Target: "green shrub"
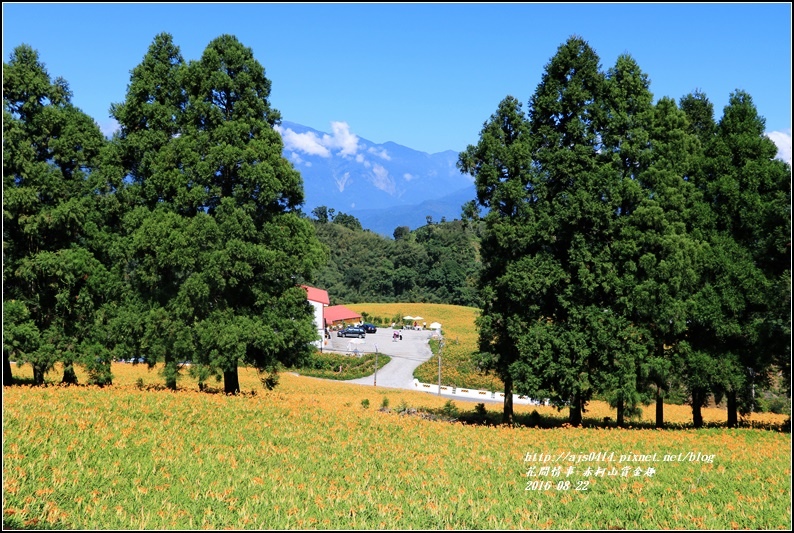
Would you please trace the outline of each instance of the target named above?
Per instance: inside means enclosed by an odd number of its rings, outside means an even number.
[[[396,410],[399,413],[404,413],[408,411],[409,407],[405,400],[402,400],[398,406]]]
[[[344,380],[355,379],[372,375],[374,372],[375,354],[364,354],[360,357],[353,357],[346,355],[334,353],[314,353],[302,367],[294,367],[293,370],[302,375],[329,379]],[[378,353],[378,367],[382,368],[391,360],[388,356]]]
[[[448,400],[445,404],[442,409],[443,414],[449,417],[456,417],[459,415],[459,411],[452,400]]]

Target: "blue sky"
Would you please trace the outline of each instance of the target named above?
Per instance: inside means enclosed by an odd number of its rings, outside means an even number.
[[[132,68],[139,64],[157,32],[170,32],[186,60],[199,59],[208,42],[222,34],[232,34],[252,50],[272,83],[271,104],[282,113],[283,119],[323,131],[358,136],[376,143],[391,141],[429,153],[451,150],[460,151],[477,142],[481,127],[505,96],[512,95],[526,104],[539,83],[546,64],[570,35],[583,36],[600,57],[603,71],[611,67],[622,52],[632,55],[650,79],[653,96],[679,98],[697,89],[703,91],[713,103],[718,120],[732,90],[747,90],[766,123],[768,134],[788,150],[787,160],[791,161],[791,3],[698,4],[456,3],[411,4],[235,3],[89,3],[3,3],[3,58],[6,63],[14,47],[25,42],[38,51],[51,76],[66,78],[74,94],[73,103],[93,117],[107,133],[114,128],[108,112],[111,103],[123,101]]]

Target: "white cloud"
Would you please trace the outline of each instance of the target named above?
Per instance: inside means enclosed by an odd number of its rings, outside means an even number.
[[[765,134],[777,145],[778,149],[777,158],[787,162],[790,166],[792,163],[792,131],[790,128],[783,131],[776,131]]]
[[[386,150],[383,148],[378,149],[374,147],[369,147],[368,152],[372,154],[385,160],[390,161],[391,159]]]
[[[357,136],[350,132],[348,124],[344,122],[331,122],[332,135],[324,134],[320,137],[315,132],[296,133],[292,129],[279,126],[275,128],[281,135],[286,149],[311,155],[327,158],[331,157],[333,150],[343,156],[356,156],[359,148]]]
[[[330,152],[322,143],[318,136],[313,132],[297,133],[288,128],[284,129],[276,125],[276,130],[281,134],[285,148],[297,152],[301,152],[310,155],[314,155],[326,158],[331,156]]]
[[[348,123],[343,122],[332,122],[331,124],[333,135],[323,134],[323,145],[332,149],[336,148],[340,149],[339,154],[345,156],[352,156],[356,154],[358,150],[358,137],[354,134],[350,132]]]
[[[416,176],[411,175],[410,173],[405,173],[403,176],[403,177],[406,181],[410,181],[417,178],[416,177]]]
[[[351,181],[349,172],[345,172],[340,178],[334,173],[333,177],[339,192],[343,192],[345,188]]]
[[[120,125],[115,119],[111,119],[98,124],[100,130],[104,136],[110,138],[116,132],[120,130]]]
[[[313,166],[311,161],[307,161],[301,158],[300,155],[295,152],[290,152],[290,158],[295,164],[296,165],[304,165],[305,167],[309,167]]]

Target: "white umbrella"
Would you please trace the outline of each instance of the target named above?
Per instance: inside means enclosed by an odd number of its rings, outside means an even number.
[[[404,315],[403,320],[414,320],[415,318],[411,316],[405,316]]]
[[[441,329],[441,324],[437,322],[434,322],[430,324],[429,328],[433,330],[437,329]]]
[[[413,319],[418,321],[419,320],[423,320],[423,317],[419,316],[414,317]]]

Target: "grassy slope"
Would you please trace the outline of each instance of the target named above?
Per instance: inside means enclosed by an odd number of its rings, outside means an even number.
[[[4,527],[112,529],[410,529],[676,529],[791,528],[791,435],[759,430],[614,430],[574,428],[541,429],[476,426],[430,421],[378,410],[385,397],[393,409],[400,404],[439,410],[445,401],[427,393],[360,386],[284,374],[276,391],[263,391],[253,370],[241,370],[243,396],[199,393],[195,383],[185,378],[179,392],[137,389],[136,382],[156,388],[163,379],[142,365],[114,364],[114,386],[104,389],[88,387],[6,387],[3,400],[3,505]],[[546,466],[562,465],[565,469],[555,478],[553,469],[539,477],[541,462],[527,460],[527,453],[550,457]],[[613,461],[574,462],[578,455],[601,451],[615,454]],[[619,462],[620,456],[635,454],[659,458],[656,462]],[[685,422],[690,413],[667,412],[670,422]],[[456,401],[458,409],[471,411],[475,405]],[[701,460],[688,461],[687,452],[701,453]],[[555,409],[537,408],[545,416],[555,416]],[[30,367],[14,370],[15,375],[28,376]],[[706,419],[723,416],[707,408]]]

